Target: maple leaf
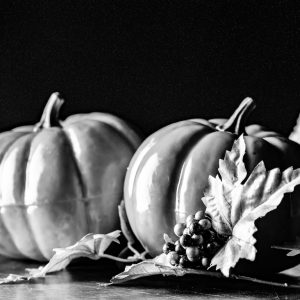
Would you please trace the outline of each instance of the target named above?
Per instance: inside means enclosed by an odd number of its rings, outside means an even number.
[[[227,151],[223,160],[219,160],[219,174],[215,178],[210,175],[208,188],[202,200],[206,206],[206,213],[210,215],[212,219],[212,224],[217,233],[224,236],[228,236],[228,241],[213,258],[211,262],[211,267],[216,266],[216,269],[220,269],[223,274],[228,277],[231,270],[242,257],[254,262],[257,251],[254,245],[257,242],[253,235],[257,230],[255,223],[257,219],[263,217],[269,212],[277,208],[281,202],[285,193],[293,192],[295,186],[300,184],[300,169],[294,169],[291,167],[282,172],[278,168],[267,171],[263,162],[261,161],[247,178],[247,172],[243,160],[247,148],[242,134],[234,143],[231,151]]]
[[[60,271],[66,268],[73,259],[81,257],[86,257],[95,260],[97,260],[104,257],[113,259],[114,257],[104,253],[112,242],[120,243],[118,239],[122,231],[117,230],[107,234],[93,234],[91,233],[86,235],[80,240],[73,245],[65,248],[60,248],[52,249],[55,253],[50,260],[45,266],[33,269],[25,269],[30,275],[23,275],[9,274],[7,278],[0,279],[0,284],[17,283],[27,281],[31,281],[38,278],[44,278],[47,274]]]
[[[171,266],[169,262],[168,256],[166,254],[162,254],[154,258],[146,260],[126,267],[124,271],[116,275],[111,279],[109,283],[104,284],[104,286],[115,284],[120,284],[140,278],[143,278],[156,275],[169,276],[183,276],[188,274],[197,275],[207,275],[216,277],[220,278],[222,276],[220,273],[201,270],[190,269],[178,267]],[[168,239],[167,235],[164,236]]]
[[[171,276],[182,277],[186,275],[199,276],[204,276],[209,277],[236,281],[239,280],[269,285],[272,286],[285,288],[290,287],[299,289],[300,285],[295,280],[298,276],[299,272],[290,272],[289,277],[279,277],[277,278],[273,276],[269,279],[257,277],[252,277],[240,275],[232,274],[229,278],[225,278],[220,272],[210,271],[199,269],[184,268],[170,265],[169,262],[168,256],[164,254],[161,254],[153,259],[149,259],[136,264],[131,265],[126,267],[124,271],[116,275],[111,279],[109,283],[100,284],[101,286],[118,285],[132,281],[142,278],[147,278],[151,276]],[[191,280],[189,277],[187,280]]]
[[[49,273],[59,271],[65,268],[73,259],[81,257],[87,257],[94,260],[97,260],[105,256],[104,251],[109,247],[112,242],[116,242],[119,243],[118,238],[120,234],[119,230],[106,234],[88,234],[79,241],[73,245],[65,248],[60,248],[52,249],[55,253],[46,266],[39,269],[29,269],[31,277],[40,277],[44,276]]]
[[[136,264],[131,265],[126,267],[124,271],[118,274],[111,279],[109,283],[103,284],[106,286],[113,284],[118,284],[137,279],[138,278],[142,278],[155,275],[159,275],[168,276],[168,275],[183,276],[186,272],[186,270],[178,268],[173,268],[168,262],[166,254],[161,254],[153,259],[149,259]]]

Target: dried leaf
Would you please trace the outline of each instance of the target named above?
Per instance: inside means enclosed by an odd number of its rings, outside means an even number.
[[[230,221],[230,210],[231,204],[227,200],[227,195],[224,194],[221,180],[218,175],[216,178],[209,176],[208,182],[209,184],[209,188],[206,192],[204,197],[202,199],[207,208],[206,211],[211,217],[212,221],[212,225],[219,234],[227,236],[227,235],[231,235],[232,231],[232,227]]]
[[[134,264],[130,266],[127,266],[123,272],[113,277],[108,285],[111,284],[117,284],[122,283],[139,278],[144,277],[146,277],[156,275],[175,275],[179,276],[181,272],[175,271],[174,270],[176,269],[173,269],[167,266],[162,265],[158,265],[155,263],[155,259],[150,259],[152,260],[146,260],[141,262],[137,264]],[[164,254],[160,255],[164,257]]]
[[[162,254],[151,260],[146,260],[137,264],[134,264],[130,266],[127,266],[123,272],[115,276],[111,279],[110,283],[104,285],[119,284],[124,283],[133,280],[146,277],[157,275],[170,276],[170,275],[177,276],[182,276],[186,274],[209,274],[214,273],[214,275],[218,277],[223,276],[216,272],[210,272],[199,270],[187,269],[176,267],[171,266],[168,262],[167,255]]]
[[[65,248],[59,248],[53,249],[55,252],[54,256],[50,259],[49,263],[41,269],[37,269],[36,271],[31,271],[30,277],[43,277],[48,273],[55,272],[59,271],[65,268],[73,259],[81,257],[87,257],[91,259],[96,260],[100,259],[103,255],[105,251],[110,245],[113,241],[119,243],[118,238],[120,234],[120,229],[115,231],[107,234],[88,234],[79,241],[73,245]]]
[[[9,274],[9,275],[2,278],[0,278],[0,284],[13,284],[22,283],[28,281],[28,276],[21,275],[15,274]]]
[[[300,285],[294,282],[294,276],[287,277],[269,280],[264,278],[257,278],[245,276],[235,275],[232,274],[229,278],[224,277],[220,272],[203,270],[199,269],[193,269],[177,267],[171,266],[168,262],[167,256],[164,254],[162,254],[157,257],[151,260],[147,260],[127,267],[125,271],[115,276],[111,279],[110,283],[100,285],[104,286],[113,285],[117,285],[125,283],[141,278],[160,275],[165,276],[179,276],[181,277],[185,275],[208,276],[214,278],[221,278],[233,281],[240,280],[257,283],[284,288],[293,287],[291,288],[300,289]]]
[[[212,217],[213,225],[217,232],[223,235],[231,235],[232,229],[231,220],[231,195],[243,181],[247,177],[247,172],[243,161],[243,157],[246,151],[246,147],[242,134],[234,143],[231,151],[226,151],[224,159],[219,159],[219,168],[218,170],[221,177],[217,176],[215,178],[210,175],[208,181],[209,183],[208,188],[205,194],[205,200],[210,209],[209,213]]]
[[[211,262],[211,266],[216,266],[225,276],[229,276],[230,269],[242,258],[254,261],[256,256],[257,251],[254,245],[257,242],[253,235],[257,230],[255,223],[257,219],[263,217],[269,212],[277,208],[281,202],[285,193],[293,192],[295,186],[300,184],[300,169],[295,170],[291,167],[281,173],[279,169],[274,169],[267,171],[263,162],[261,162],[257,165],[244,183],[246,176],[243,158],[246,148],[243,136],[240,136],[229,153],[226,153],[224,160],[220,160],[219,167],[219,171],[221,178],[218,176],[209,178],[209,188],[202,199],[207,208],[206,211],[212,218],[212,223],[214,228],[219,234],[230,236],[229,240],[225,245],[215,256]]]
[[[219,167],[218,171],[222,178],[223,188],[226,188],[225,193],[229,192],[233,189],[245,179],[247,175],[247,171],[243,162],[243,157],[246,151],[246,146],[244,142],[243,135],[241,135],[240,138],[235,141],[232,147],[232,151],[226,151],[224,159],[219,159]]]
[[[44,277],[49,273],[60,271],[67,267],[72,260],[76,258],[83,257],[87,257],[94,260],[98,260],[102,257],[108,257],[104,253],[109,246],[113,242],[119,243],[118,238],[121,232],[119,229],[115,231],[107,234],[88,234],[79,241],[73,245],[65,248],[58,248],[54,249],[55,253],[48,263],[48,264],[43,267],[38,268],[34,269],[25,269],[30,275],[19,275],[11,274],[7,277],[1,280],[0,279],[0,284],[15,283],[31,280]]]

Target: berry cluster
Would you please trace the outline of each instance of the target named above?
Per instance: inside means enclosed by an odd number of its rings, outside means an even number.
[[[189,215],[186,220],[186,223],[177,223],[174,227],[174,233],[180,238],[174,243],[166,242],[163,247],[163,252],[168,255],[168,260],[171,265],[176,266],[198,268],[202,268],[207,269],[213,256],[215,255],[225,242],[222,238],[219,237],[212,227],[210,219],[203,211],[199,211],[194,215]]]

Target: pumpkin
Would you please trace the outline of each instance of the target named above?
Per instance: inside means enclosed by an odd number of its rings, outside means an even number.
[[[59,111],[63,101],[58,93],[53,93],[50,98],[45,108],[40,122],[34,126],[23,126],[0,134],[0,254],[13,258],[24,258],[42,261],[48,260],[53,254],[52,248],[69,246],[89,232],[98,233],[106,233],[119,228],[118,205],[123,195],[123,185],[126,169],[133,154],[140,143],[140,137],[130,126],[118,117],[105,113],[93,113],[72,115],[63,121],[59,121]]]
[[[263,160],[267,169],[278,167],[282,170],[291,166],[300,167],[300,146],[277,133],[268,130],[259,125],[252,125],[245,127],[245,119],[255,106],[254,101],[250,98],[246,98],[229,119],[214,119],[209,121],[202,119],[193,119],[181,121],[171,124],[157,131],[147,138],[138,149],[131,161],[125,178],[124,193],[125,204],[130,225],[135,235],[152,257],[160,254],[164,243],[163,234],[167,233],[170,237],[176,240],[173,230],[175,223],[185,222],[187,216],[205,208],[201,200],[208,183],[209,175],[215,176],[218,171],[219,159],[224,157],[226,150],[230,150],[238,136],[243,133],[246,146],[245,164],[249,175],[259,161]],[[269,213],[264,219],[263,230],[257,233],[263,232],[262,247],[270,242],[277,244],[295,235],[291,224],[295,221],[291,219],[290,208],[291,201],[283,201],[277,211]],[[293,194],[289,194],[284,197],[296,196],[297,190]]]

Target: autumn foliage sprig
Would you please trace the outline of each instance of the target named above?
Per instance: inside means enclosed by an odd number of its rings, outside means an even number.
[[[282,172],[277,168],[267,171],[263,160],[258,164],[247,178],[247,172],[243,159],[246,152],[246,147],[243,134],[235,142],[231,151],[227,151],[224,158],[219,161],[219,174],[215,177],[210,176],[208,188],[202,200],[206,206],[206,213],[210,215],[212,220],[212,225],[218,234],[230,237],[226,243],[214,257],[211,262],[211,267],[214,266],[222,272],[225,276],[229,276],[230,269],[234,267],[239,260],[243,258],[251,261],[255,261],[257,250],[255,247],[256,240],[253,235],[258,230],[254,223],[257,219],[263,217],[271,211],[276,209],[281,202],[285,193],[293,192],[295,186],[300,184],[300,169],[294,169],[291,167]]]

